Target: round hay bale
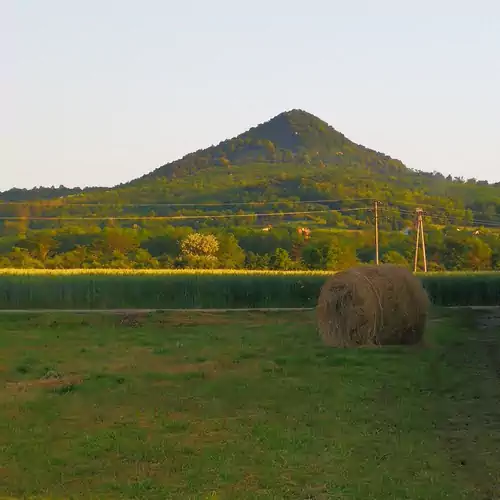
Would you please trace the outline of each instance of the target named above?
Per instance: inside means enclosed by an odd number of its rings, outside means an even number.
[[[317,308],[317,315],[320,334],[326,345],[337,347],[351,347],[365,345],[416,344],[422,339],[425,328],[429,306],[429,299],[419,279],[405,268],[394,265],[386,264],[378,266],[359,266],[336,274],[329,278],[321,290]]]

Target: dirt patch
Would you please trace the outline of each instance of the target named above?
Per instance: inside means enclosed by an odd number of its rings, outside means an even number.
[[[222,313],[191,313],[182,312],[176,313],[160,314],[154,318],[154,322],[161,325],[182,326],[197,326],[222,325],[234,323],[234,318],[232,319],[230,315]]]
[[[283,311],[275,310],[264,311],[260,310],[251,311],[247,310],[243,311],[233,310],[201,311],[192,311],[181,310],[177,311],[166,311],[135,313],[126,313],[118,316],[117,321],[118,325],[128,327],[136,328],[146,325],[162,325],[178,327],[189,327],[219,325],[233,325],[238,324],[250,326],[261,326],[279,323],[289,323],[291,319],[296,322],[305,323],[311,323],[311,316],[302,312],[290,311],[285,314]]]
[[[237,441],[238,437],[222,425],[218,428],[210,427],[205,421],[190,421],[188,429],[179,440],[182,445],[192,449],[199,450],[204,446],[218,444],[222,444],[226,442]]]
[[[69,376],[29,380],[14,382],[7,382],[6,388],[16,392],[23,392],[33,388],[37,388],[56,389],[83,384],[83,377],[74,375],[75,376]]]
[[[145,323],[147,319],[147,315],[143,315],[136,314],[132,315],[124,315],[123,317],[119,318],[119,322],[120,326],[131,327],[135,328],[140,326],[144,324]]]
[[[223,313],[198,312],[194,313],[185,311],[177,312],[140,313],[134,314],[126,314],[118,318],[118,324],[121,326],[136,328],[147,325],[190,326],[218,325],[234,323],[234,319]]]
[[[196,363],[186,363],[166,364],[161,371],[164,373],[173,374],[183,374],[197,372],[215,372],[217,367],[216,363],[207,361],[208,362]]]

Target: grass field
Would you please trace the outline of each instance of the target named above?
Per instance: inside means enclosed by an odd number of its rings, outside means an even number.
[[[107,270],[36,271],[28,270],[0,270],[0,309],[177,309],[260,308],[306,308],[315,307],[320,290],[329,273],[296,273],[223,271],[203,272],[177,271],[158,272]],[[419,275],[434,304],[440,306],[500,305],[500,272],[486,273],[442,273]]]
[[[500,470],[500,342],[497,319],[488,319],[486,328],[478,328],[479,314],[438,313],[431,320],[426,347],[343,350],[326,349],[318,342],[313,313],[232,313],[220,314],[156,313],[145,316],[99,315],[32,315],[0,316],[0,494],[14,498],[97,499],[257,499],[425,500],[440,499],[494,500],[499,498]]]

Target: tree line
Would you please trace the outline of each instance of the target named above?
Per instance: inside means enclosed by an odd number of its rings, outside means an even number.
[[[373,262],[375,255],[373,228],[366,225],[350,228],[306,227],[300,224],[262,227],[237,226],[196,228],[184,225],[135,225],[124,227],[113,225],[99,226],[90,224],[86,225],[68,225],[58,228],[28,230],[23,234],[4,232],[0,238],[0,268],[137,268],[207,268],[301,270],[339,270],[356,264]],[[500,230],[484,228],[476,229],[428,224],[426,234],[427,255],[430,271],[485,270],[500,270]],[[380,254],[382,262],[412,266],[416,239],[413,228],[390,230],[382,228],[380,232]]]

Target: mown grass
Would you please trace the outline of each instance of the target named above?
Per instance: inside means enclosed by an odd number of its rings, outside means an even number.
[[[312,313],[170,313],[135,316],[52,315],[0,316],[0,493],[16,498],[34,497],[57,499],[83,498],[198,499],[412,499],[496,499],[500,477],[500,428],[499,387],[500,343],[494,329],[477,330],[470,315],[452,318],[441,315],[432,318],[426,347],[337,350],[324,348],[318,340]]]
[[[316,305],[320,290],[327,277],[325,273],[281,273],[210,272],[206,273],[178,272],[141,274],[114,272],[108,273],[52,272],[32,273],[27,271],[13,274],[0,274],[0,309],[188,309],[247,308],[310,308]],[[500,273],[445,273],[419,275],[434,304],[441,306],[487,305],[500,305]]]

